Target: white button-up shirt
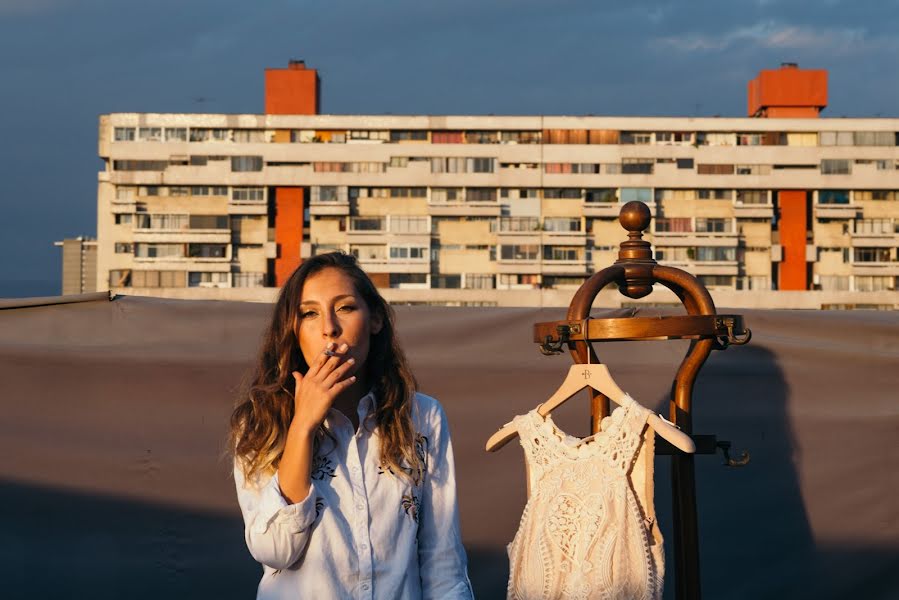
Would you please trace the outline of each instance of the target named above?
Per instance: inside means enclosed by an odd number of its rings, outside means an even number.
[[[251,555],[264,566],[258,599],[286,598],[382,600],[434,598],[444,600],[473,598],[459,529],[453,454],[446,415],[436,399],[416,392],[412,410],[418,450],[425,461],[426,473],[417,485],[407,478],[394,475],[379,467],[379,435],[363,426],[355,432],[348,418],[332,407],[323,423],[337,440],[336,446],[325,438],[313,460],[310,493],[305,500],[290,506],[280,492],[277,474],[261,478],[254,486],[246,481],[239,466],[235,463],[234,475],[245,526],[245,539]],[[371,392],[359,401],[358,412],[360,424],[375,409],[375,396]]]

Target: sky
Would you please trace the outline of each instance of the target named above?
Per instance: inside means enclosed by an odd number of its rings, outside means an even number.
[[[777,68],[782,61],[829,71],[829,105],[823,117],[899,117],[899,0],[655,0],[622,2],[549,0],[323,0],[289,1],[181,0],[0,0],[0,297],[60,294],[61,252],[52,242],[68,237],[96,234],[97,135],[98,115],[113,112],[262,113],[264,68],[285,67],[289,59],[302,59],[321,76],[323,114],[488,114],[684,116],[745,116],[746,83],[764,69]]]

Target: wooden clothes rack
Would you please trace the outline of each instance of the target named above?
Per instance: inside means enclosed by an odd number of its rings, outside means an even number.
[[[618,260],[612,265],[594,274],[581,285],[570,303],[566,320],[537,323],[534,327],[534,340],[545,354],[558,354],[566,344],[577,364],[589,362],[601,363],[589,342],[636,340],[691,339],[690,347],[678,370],[671,388],[669,419],[695,440],[698,454],[715,454],[718,448],[722,448],[727,466],[741,466],[750,460],[745,452],[738,460],[729,456],[730,442],[717,441],[716,435],[694,435],[692,431],[692,395],[694,383],[700,369],[713,350],[724,350],[731,344],[741,345],[749,342],[751,334],[740,315],[718,315],[708,290],[694,276],[680,269],[660,265],[653,261],[651,243],[642,239],[642,232],[648,228],[651,218],[650,210],[643,202],[633,201],[625,204],[620,211],[619,222],[628,232],[628,240],[621,243]],[[675,597],[679,600],[698,600],[701,596],[695,476],[693,455],[679,452],[660,437],[657,441],[657,454],[671,455],[675,570]],[[686,309],[688,315],[647,318],[588,318],[592,304],[600,290],[614,282],[622,294],[635,299],[650,295],[654,283],[660,283],[675,293]],[[597,433],[601,419],[609,414],[609,399],[591,388],[591,433]]]

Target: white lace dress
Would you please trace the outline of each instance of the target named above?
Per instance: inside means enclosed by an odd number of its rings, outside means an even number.
[[[627,395],[621,405],[603,420],[599,433],[583,440],[569,436],[557,428],[549,416],[544,420],[535,409],[513,420],[519,432],[526,459],[530,495],[515,537],[509,546],[510,572],[507,598],[516,600],[559,599],[659,600],[662,593],[664,566],[663,540],[655,520],[653,505],[653,475],[654,431],[646,425],[649,411]]]

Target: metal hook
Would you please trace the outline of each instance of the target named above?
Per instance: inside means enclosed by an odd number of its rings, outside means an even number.
[[[568,325],[560,325],[556,327],[559,337],[558,341],[554,341],[550,335],[545,336],[544,343],[539,346],[540,351],[545,355],[553,355],[562,353],[562,346],[569,341],[570,329]]]
[[[723,441],[717,441],[716,446],[722,450],[723,456],[725,461],[723,466],[734,467],[740,467],[744,466],[750,462],[750,455],[748,451],[742,451],[740,457],[736,459],[731,458],[730,454],[731,442],[721,440]]]

